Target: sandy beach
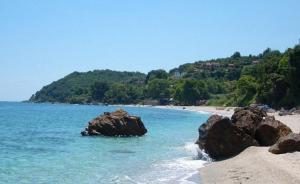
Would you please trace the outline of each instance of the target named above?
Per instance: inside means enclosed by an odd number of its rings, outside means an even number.
[[[213,184],[217,183],[224,184],[238,184],[242,183],[249,184],[293,184],[300,184],[300,152],[282,154],[280,155],[276,155],[268,152],[268,147],[249,147],[241,153],[233,158],[222,161],[212,163],[200,169],[201,177],[204,184]]]
[[[231,117],[234,112],[234,108],[236,107],[223,107],[205,106],[154,106],[157,108],[164,108],[171,109],[184,110],[198,112],[207,113],[216,114],[224,116]]]
[[[211,163],[200,169],[200,172],[203,184],[254,184],[300,184],[300,152],[289,153],[277,155],[268,152],[268,147],[249,147],[238,155],[232,158],[225,160]],[[180,109],[202,112],[208,112],[213,114],[217,114],[230,117],[234,113],[234,108],[228,108],[201,106],[192,106],[180,107],[168,106],[163,108]],[[278,120],[289,126],[293,132],[298,133],[300,132],[300,115],[295,115],[279,116],[278,113],[268,114],[273,115]]]
[[[219,183],[224,184],[239,183],[244,183],[249,184],[253,183],[260,184],[269,184],[273,183],[284,184],[300,184],[300,152],[289,153],[277,155],[268,152],[268,147],[249,147],[240,154],[232,158],[223,161],[215,162],[206,166],[206,167],[200,169],[201,176],[204,184],[212,184]],[[300,129],[300,115],[279,116],[276,114],[269,114],[271,115],[275,115],[275,118],[279,120],[289,126],[294,132],[299,133]]]

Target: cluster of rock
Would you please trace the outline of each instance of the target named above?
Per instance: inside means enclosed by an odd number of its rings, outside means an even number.
[[[279,116],[283,116],[296,114],[300,114],[300,109],[295,108],[289,109],[291,110],[287,110],[283,108],[281,109],[280,110],[278,114]]]
[[[90,121],[84,131],[80,132],[82,136],[92,136],[96,135],[109,136],[141,136],[147,133],[147,130],[142,122],[140,117],[134,116],[129,115],[126,111],[120,109],[116,111],[111,113],[110,112],[106,112],[102,115],[101,115]]]
[[[294,108],[288,109],[282,108],[278,111],[278,115],[281,116],[291,115],[300,114],[300,108],[292,107]],[[254,108],[258,108],[268,113],[276,113],[276,111],[277,110],[273,109],[267,105],[257,104],[251,104],[250,106]]]
[[[286,136],[280,137],[276,143],[272,146],[270,147],[269,151],[275,154],[279,154],[296,151],[300,151],[300,134],[291,133]]]
[[[212,115],[207,121],[199,127],[199,137],[196,143],[199,145],[200,149],[204,150],[214,159],[223,159],[237,155],[246,148],[250,146],[272,146],[269,151],[275,154],[298,150],[300,151],[300,134],[293,134],[289,127],[277,120],[272,116],[268,116],[265,111],[254,107],[245,107],[243,108],[237,108],[231,118],[231,119],[217,115]]]

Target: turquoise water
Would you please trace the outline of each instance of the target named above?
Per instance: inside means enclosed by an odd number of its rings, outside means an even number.
[[[130,113],[141,117],[148,130],[147,135],[142,137],[120,138],[96,137],[82,137],[80,133],[91,119],[105,111],[112,111],[121,107],[113,106],[62,105],[0,102],[0,183],[11,184],[24,183],[59,183],[68,184],[79,183],[83,184],[138,183],[193,183],[191,178],[196,181],[200,180],[195,174],[197,168],[201,167],[204,161],[196,160],[197,150],[193,143],[198,137],[197,129],[208,117],[208,115],[185,111],[168,110],[155,108],[122,107]]]

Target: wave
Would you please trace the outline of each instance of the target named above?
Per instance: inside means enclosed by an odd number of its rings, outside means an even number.
[[[188,152],[189,152],[193,155],[195,160],[203,160],[208,162],[212,162],[212,160],[209,156],[205,151],[200,149],[198,145],[194,143],[189,142],[185,144],[184,149]]]
[[[160,178],[159,181],[164,181],[161,183],[188,184],[193,184],[200,183],[201,178],[200,177],[199,172],[198,170],[204,166],[206,164],[212,161],[207,154],[203,151],[199,149],[198,145],[192,142],[187,142],[184,146],[179,149],[181,149],[185,150],[184,151],[187,156],[179,158],[172,160],[165,161],[161,163],[156,165],[156,167],[161,169],[159,170],[166,174]]]
[[[198,145],[191,142],[187,142],[184,146],[178,148],[177,152],[182,152],[184,156],[179,158],[157,162],[152,164],[150,168],[149,168],[139,175],[131,176],[130,177],[126,175],[121,176],[117,176],[112,179],[111,183],[119,184],[117,183],[132,184],[197,184],[201,182],[200,174],[198,170],[206,164],[212,161],[211,160],[206,153],[199,149]]]
[[[178,148],[183,150],[186,156],[171,160],[167,160],[162,162],[155,165],[154,166],[154,170],[158,172],[157,174],[158,178],[157,180],[152,183],[154,183],[185,184],[193,184],[200,183],[201,178],[200,177],[199,172],[198,170],[208,163],[212,161],[211,160],[205,152],[199,149],[198,145],[197,145],[192,142],[188,142],[183,146],[184,147]]]

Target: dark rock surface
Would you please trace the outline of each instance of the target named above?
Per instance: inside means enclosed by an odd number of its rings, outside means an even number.
[[[111,113],[110,112],[106,112],[102,115],[97,117],[89,122],[88,127],[86,127],[85,131],[81,131],[81,135],[86,136],[90,135],[91,136],[95,135],[112,136],[140,136],[144,135],[147,131],[147,130],[144,125],[140,118],[141,117],[133,116],[130,115],[125,111],[121,109]]]
[[[201,125],[199,129],[199,138],[197,142],[200,148],[205,150],[209,154],[211,158],[215,159],[219,159],[226,158],[236,155],[242,151],[246,148],[250,146],[258,146],[257,141],[237,127],[236,125],[232,124],[230,119],[222,117],[217,115],[213,115],[208,119],[206,123]]]
[[[281,108],[278,114],[280,116],[293,115],[293,112],[296,111],[296,108],[293,108],[289,110],[287,110],[283,108]]]
[[[276,143],[276,142],[280,137],[285,136],[291,133],[292,133],[292,131],[289,127],[277,120],[272,116],[268,116],[262,121],[256,129],[255,133],[255,137],[261,146],[270,146]]]
[[[222,159],[231,157],[238,154],[246,148],[250,146],[270,146],[276,143],[280,138],[288,135],[292,132],[290,128],[284,124],[279,121],[275,120],[274,116],[268,116],[265,111],[255,107],[244,107],[242,108],[237,108],[233,114],[231,119],[217,115],[213,115],[208,119],[206,123],[202,124],[199,128],[199,137],[196,143],[199,145],[200,149],[203,149],[211,158],[216,159]]]
[[[248,134],[253,137],[255,137],[255,132],[258,125],[260,124],[264,117],[268,116],[267,115],[265,111],[258,109],[260,108],[248,107],[245,107],[241,108],[237,108],[232,116],[232,123],[233,123],[238,127],[240,128]]]
[[[276,154],[280,154],[289,152],[300,151],[300,134],[291,133],[287,135],[280,138],[279,139],[274,145],[269,148],[269,151],[272,153]]]

